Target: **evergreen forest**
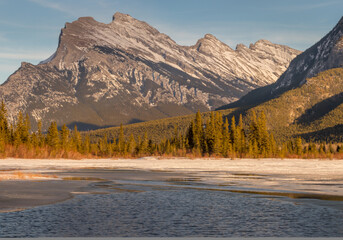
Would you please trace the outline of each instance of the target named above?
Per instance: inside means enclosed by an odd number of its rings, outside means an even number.
[[[267,120],[263,110],[257,114],[253,110],[244,120],[242,115],[236,120],[234,116],[230,119],[223,117],[221,111],[211,112],[207,118],[203,119],[201,113],[197,112],[194,119],[190,121],[186,129],[182,129],[175,125],[173,136],[158,142],[151,140],[147,132],[142,135],[136,135],[125,136],[122,124],[120,127],[119,134],[111,139],[106,135],[97,139],[91,138],[87,132],[82,134],[78,131],[76,126],[71,131],[65,124],[59,129],[56,122],[51,122],[50,126],[46,132],[42,132],[42,122],[38,122],[37,131],[31,131],[31,126],[28,114],[24,116],[20,111],[14,123],[10,123],[7,117],[7,111],[4,101],[0,107],[0,157],[42,158],[73,158],[104,157],[108,158],[115,157],[167,156],[184,157],[206,157],[253,158],[270,158],[275,157],[282,158],[286,157],[315,158],[319,157],[330,158],[341,158],[343,151],[343,146],[339,144],[305,142],[299,137],[282,142],[276,141],[273,135],[267,128]]]

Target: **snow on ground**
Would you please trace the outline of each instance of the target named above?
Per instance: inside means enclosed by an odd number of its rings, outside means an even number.
[[[163,171],[180,172],[188,174],[193,177],[199,177],[202,181],[214,184],[219,184],[241,188],[307,192],[343,195],[343,160],[299,159],[235,159],[197,158],[193,159],[183,158],[166,158],[147,157],[136,159],[84,159],[80,160],[62,159],[0,159],[0,170],[28,170],[32,171],[63,170],[89,168],[103,168],[154,171]]]

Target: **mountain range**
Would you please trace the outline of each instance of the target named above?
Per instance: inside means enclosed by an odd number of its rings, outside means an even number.
[[[151,26],[126,14],[116,13],[113,17],[113,21],[107,24],[98,22],[90,17],[83,17],[71,23],[66,23],[60,34],[57,50],[51,57],[37,65],[23,62],[20,68],[8,78],[6,82],[0,86],[0,96],[5,101],[10,119],[14,120],[19,111],[29,114],[33,128],[38,120],[42,120],[45,130],[51,121],[56,121],[58,125],[66,124],[70,126],[75,125],[84,130],[150,120],[193,113],[197,111],[208,111],[236,101],[251,90],[272,84],[278,79],[275,89],[289,87],[288,83],[299,62],[307,61],[303,54],[297,57],[301,52],[286,46],[272,43],[266,40],[260,40],[248,47],[240,43],[234,50],[211,34],[207,34],[192,46],[180,46],[169,37]],[[332,66],[328,65],[313,66],[307,66],[309,77],[318,71]],[[321,50],[328,47],[324,41],[318,51],[325,55],[335,66],[336,60]],[[311,61],[317,61],[316,54]],[[315,47],[310,53],[315,54]],[[302,83],[301,76],[297,82]]]
[[[290,64],[288,68],[276,82],[267,86],[256,89],[246,95],[236,102],[222,107],[219,109],[232,109],[234,112],[248,114],[252,111],[258,112],[263,111],[266,113],[270,128],[277,134],[279,138],[287,138],[297,136],[314,141],[321,140],[343,142],[343,81],[343,16],[335,27],[319,41],[311,47],[296,57]]]

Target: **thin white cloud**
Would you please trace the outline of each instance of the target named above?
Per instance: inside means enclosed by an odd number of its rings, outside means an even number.
[[[61,4],[55,1],[43,0],[28,0],[39,5],[43,7],[48,8],[62,12],[66,14],[74,16],[75,14],[75,9],[69,7],[65,4]]]

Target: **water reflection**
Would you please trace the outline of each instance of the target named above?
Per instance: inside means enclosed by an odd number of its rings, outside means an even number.
[[[149,237],[153,236],[166,237],[197,236],[238,237],[264,237],[269,236],[288,237],[292,236],[301,237],[324,237],[343,236],[343,214],[342,210],[310,203],[295,204],[291,201],[280,198],[263,197],[256,195],[204,190],[198,189],[138,186],[121,184],[116,187],[132,191],[118,191],[113,187],[107,187],[110,194],[80,195],[68,201],[52,205],[38,207],[18,212],[0,213],[0,237],[84,237],[88,236],[109,237]]]

